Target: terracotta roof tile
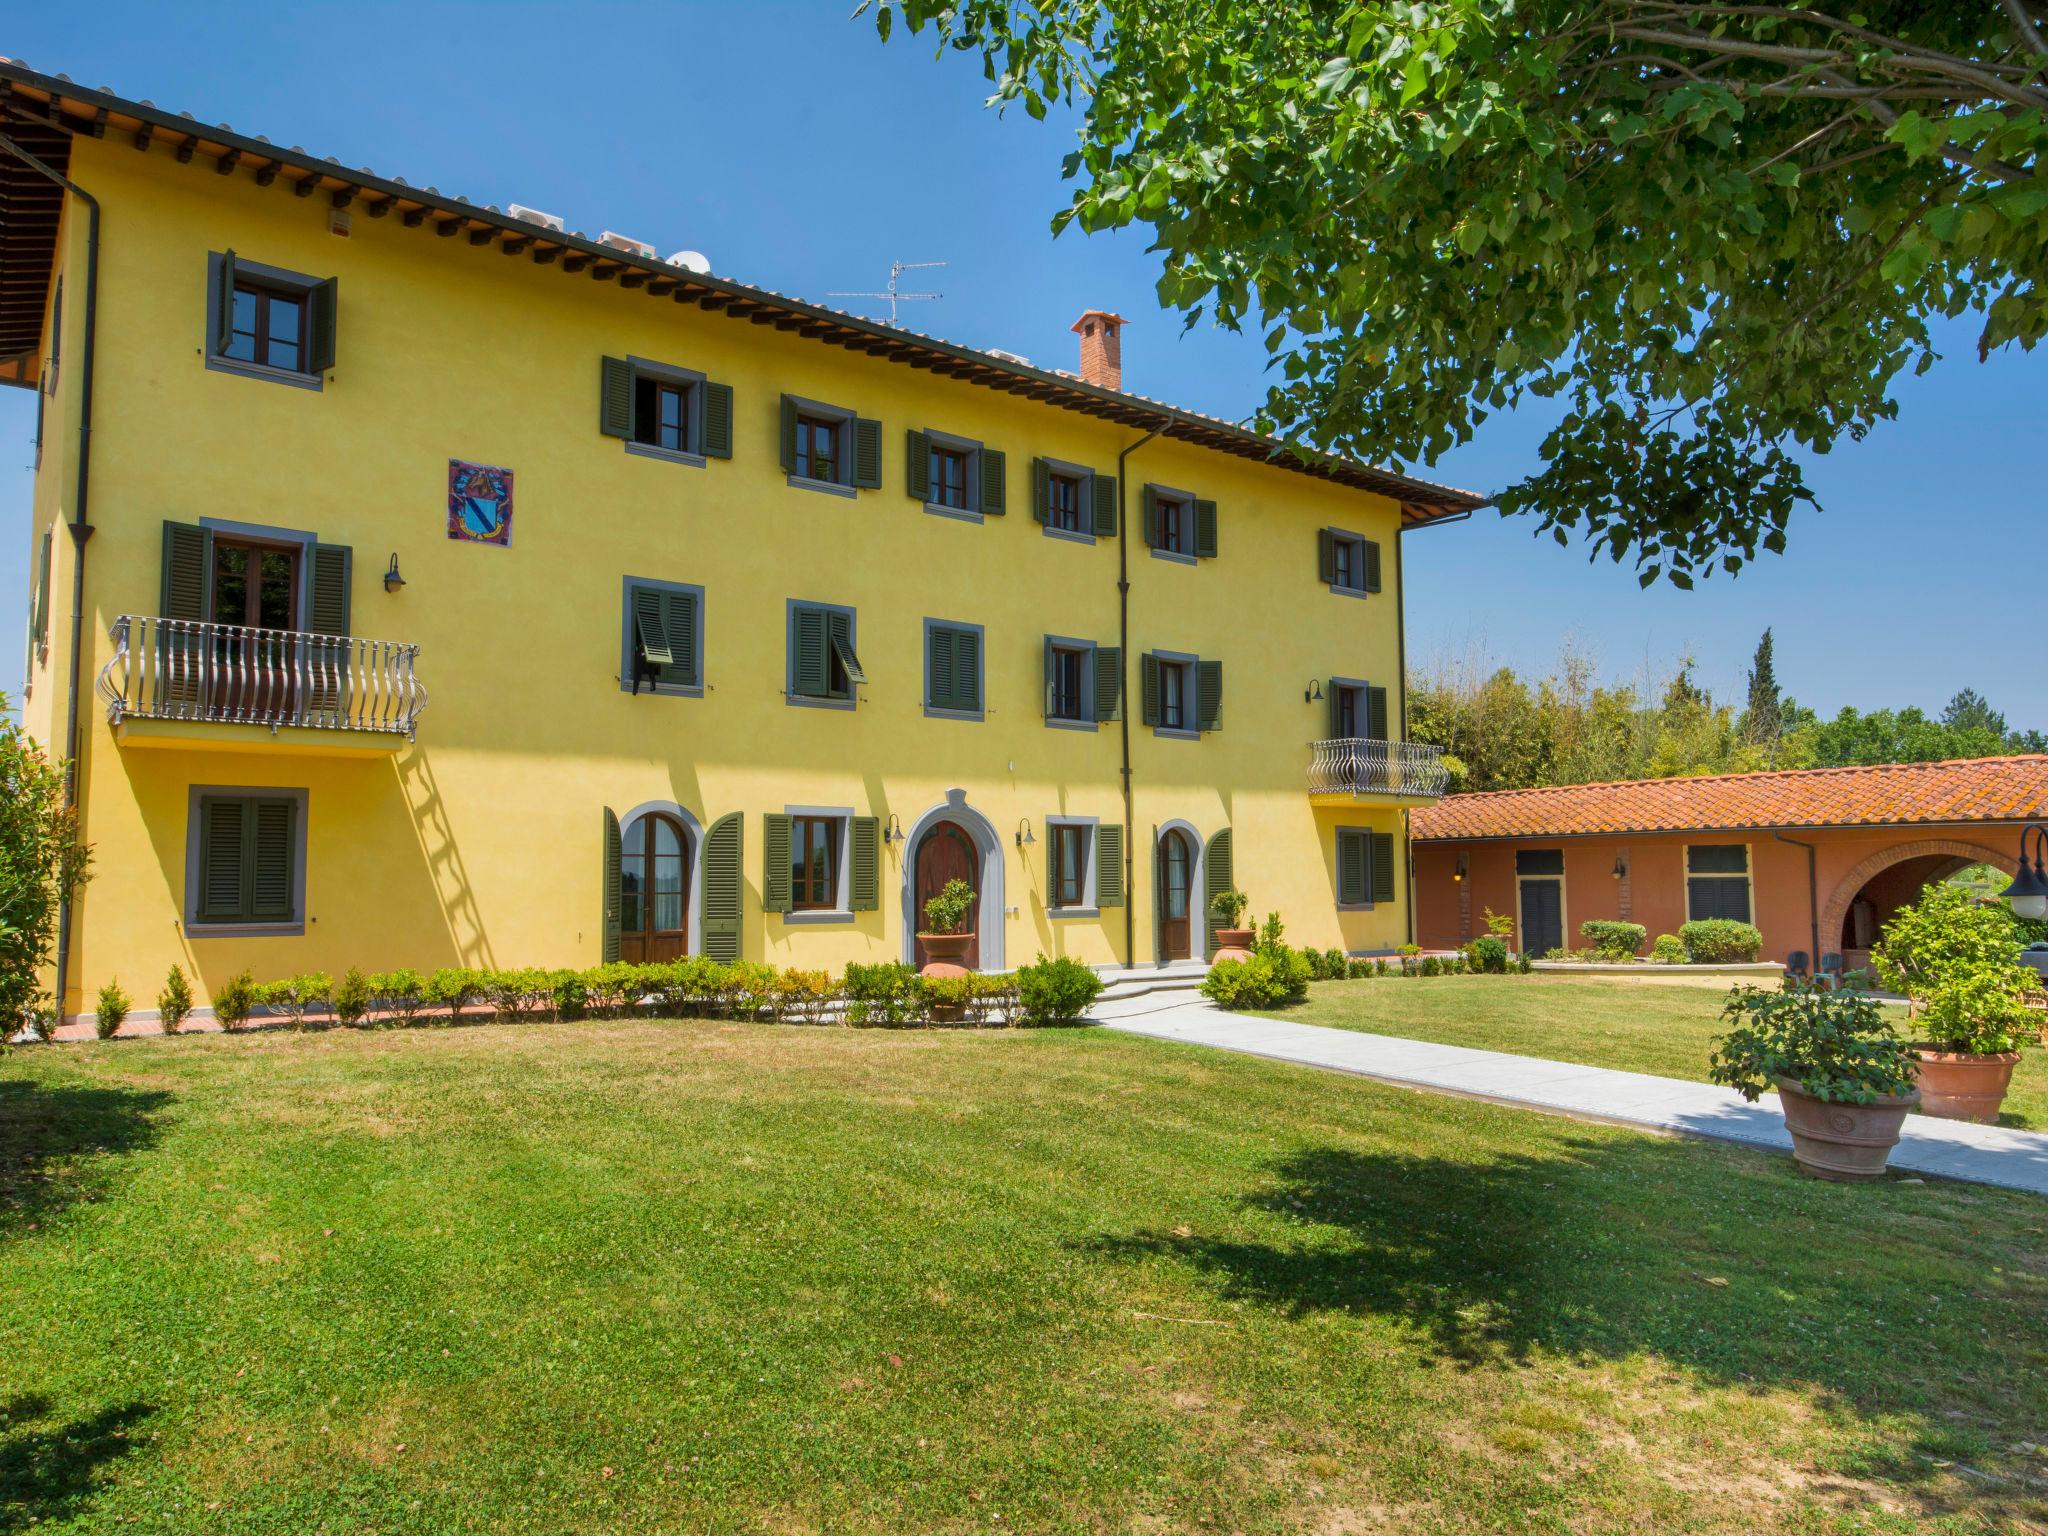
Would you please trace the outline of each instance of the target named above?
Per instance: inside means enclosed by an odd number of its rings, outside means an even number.
[[[2048,754],[1923,763],[1671,778],[1454,795],[1412,814],[1412,836],[1420,841],[1702,830],[2002,822],[2048,817]]]

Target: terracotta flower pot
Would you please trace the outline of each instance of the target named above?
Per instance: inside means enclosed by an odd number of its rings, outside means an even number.
[[[1802,1171],[1814,1177],[1841,1182],[1871,1181],[1882,1177],[1891,1148],[1898,1143],[1905,1115],[1920,1103],[1919,1092],[1896,1096],[1881,1096],[1869,1104],[1827,1102],[1807,1093],[1793,1080],[1781,1077],[1776,1080],[1796,1162]]]
[[[962,962],[975,937],[972,932],[946,934],[920,933],[916,936],[928,956],[927,962],[921,969],[920,974],[926,976],[964,976],[971,973]]]
[[[1252,958],[1252,945],[1256,936],[1253,929],[1217,928],[1216,933],[1218,947],[1212,963],[1228,960],[1245,961]]]
[[[2018,1051],[1992,1054],[1951,1053],[1919,1045],[1913,1051],[1920,1063],[1918,1078],[1922,1112],[1932,1116],[1989,1124],[1995,1123],[2019,1057]]]

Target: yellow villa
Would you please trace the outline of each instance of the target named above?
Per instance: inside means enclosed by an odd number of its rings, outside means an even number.
[[[1208,896],[1235,885],[1302,944],[1380,954],[1412,937],[1406,815],[1442,791],[1436,754],[1403,741],[1403,535],[1482,506],[1480,497],[1312,453],[1121,390],[1119,317],[1084,313],[1075,372],[943,342],[750,287],[611,232],[592,240],[531,209],[483,207],[0,62],[0,370],[39,397],[25,718],[32,736],[68,758],[96,874],[66,913],[55,980],[66,1016],[112,977],[146,998],[176,962],[207,996],[234,972],[588,964],[695,953],[816,966],[919,957],[916,913],[952,875],[976,888],[972,963],[992,971],[1059,954],[1105,969],[1199,959],[1211,943]]]

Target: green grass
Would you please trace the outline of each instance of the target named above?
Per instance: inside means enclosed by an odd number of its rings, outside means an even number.
[[[1985,1532],[2048,1516],[2048,1413],[2048,1203],[1939,1181],[1846,1188],[1801,1180],[1783,1157],[1623,1131],[1102,1032],[878,1032],[639,1022],[134,1041],[20,1049],[0,1059],[0,1530],[272,1532],[1730,1532]]]
[[[1719,1017],[1727,989],[1689,981],[1537,975],[1526,976],[1460,976],[1323,983],[1312,986],[1307,1003],[1288,1009],[1284,1017],[1302,1022],[1703,1081],[1715,1039],[1726,1029]],[[2030,1047],[2022,1053],[2000,1123],[2048,1131],[2048,1051]],[[1911,1033],[1901,1008],[1892,1010],[1903,1033]]]

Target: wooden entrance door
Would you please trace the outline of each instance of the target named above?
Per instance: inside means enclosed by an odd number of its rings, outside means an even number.
[[[968,929],[975,935],[962,962],[970,970],[980,969],[979,910],[980,860],[970,835],[956,823],[942,820],[925,833],[920,840],[914,860],[914,925],[921,929],[924,924],[924,903],[953,879],[962,879],[978,890],[967,919]],[[915,943],[914,963],[921,967],[929,959],[921,943]]]
[[[1524,952],[1532,957],[1538,957],[1563,946],[1561,880],[1556,878],[1525,878],[1520,879],[1521,941]]]
[[[634,963],[675,959],[687,953],[687,920],[690,878],[688,833],[671,817],[650,813],[628,827],[623,843],[621,870],[621,960]]]
[[[1170,829],[1161,835],[1158,851],[1158,913],[1160,958],[1163,962],[1191,958],[1191,895],[1193,852],[1190,840],[1180,831]]]

